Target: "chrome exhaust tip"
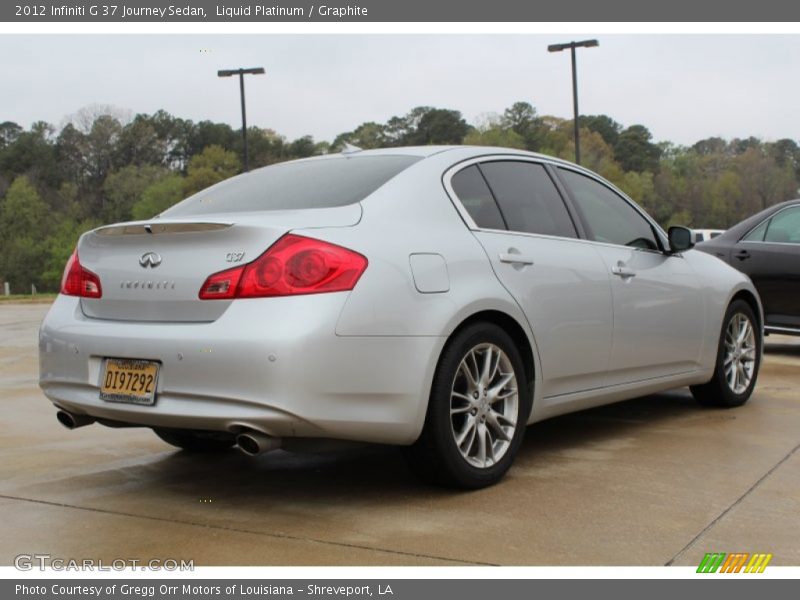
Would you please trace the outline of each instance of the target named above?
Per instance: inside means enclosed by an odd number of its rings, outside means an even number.
[[[71,430],[94,423],[95,419],[86,415],[76,415],[63,410],[59,410],[56,415],[58,422],[66,428]]]
[[[258,432],[254,431],[239,434],[236,438],[236,443],[239,449],[244,453],[250,456],[256,456],[269,451],[277,449],[281,447],[281,439]]]

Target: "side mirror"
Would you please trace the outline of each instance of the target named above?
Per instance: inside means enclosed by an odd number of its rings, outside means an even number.
[[[688,228],[681,226],[673,226],[668,229],[668,237],[670,248],[670,253],[678,253],[690,249],[694,246],[692,239],[692,231]]]

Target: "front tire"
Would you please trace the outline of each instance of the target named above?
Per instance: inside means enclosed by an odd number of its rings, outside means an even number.
[[[730,304],[726,312],[718,345],[717,356],[714,374],[708,383],[690,387],[691,391],[699,405],[730,408],[743,405],[749,399],[755,386],[760,366],[763,340],[753,310],[749,304],[741,300],[736,300]]]
[[[480,322],[465,327],[450,340],[441,357],[434,377],[425,424],[420,439],[404,453],[412,467],[423,479],[433,483],[470,489],[485,487],[498,482],[510,467],[522,441],[531,403],[524,366],[519,352],[510,336],[501,328],[491,323]]]
[[[226,450],[232,447],[235,443],[235,439],[232,435],[220,432],[159,428],[153,428],[154,433],[161,439],[171,445],[190,452],[218,452]]]

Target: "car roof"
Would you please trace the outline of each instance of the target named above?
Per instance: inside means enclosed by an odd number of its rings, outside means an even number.
[[[742,220],[731,227],[712,241],[717,241],[720,243],[735,243],[760,223],[784,208],[800,204],[800,199],[793,199],[770,206],[763,210]]]
[[[461,154],[471,154],[477,157],[489,154],[517,154],[521,156],[533,157],[571,164],[567,161],[551,156],[519,149],[494,146],[448,145],[428,145],[426,146],[411,146],[391,147],[376,149],[357,149],[340,153],[346,156],[393,155],[403,155],[427,157],[450,151],[457,151]]]

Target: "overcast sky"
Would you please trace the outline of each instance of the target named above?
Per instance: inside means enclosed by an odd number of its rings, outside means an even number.
[[[0,35],[0,121],[10,120],[27,127],[37,119],[60,125],[79,108],[93,103],[110,104],[135,112],[152,112],[162,108],[175,115],[197,121],[207,119],[240,125],[238,81],[216,78],[217,68],[264,66],[267,75],[247,77],[248,124],[273,129],[292,139],[308,133],[318,140],[329,139],[366,121],[382,122],[421,104],[460,110],[471,124],[484,113],[500,112],[517,100],[530,101],[540,113],[572,118],[569,53],[549,54],[545,48],[552,42],[569,41],[571,36],[517,35],[169,35]],[[656,140],[688,144],[709,136],[799,139],[800,35],[592,35],[600,40],[599,48],[579,50],[578,64],[581,114],[606,114],[625,125],[640,123],[650,128]]]

